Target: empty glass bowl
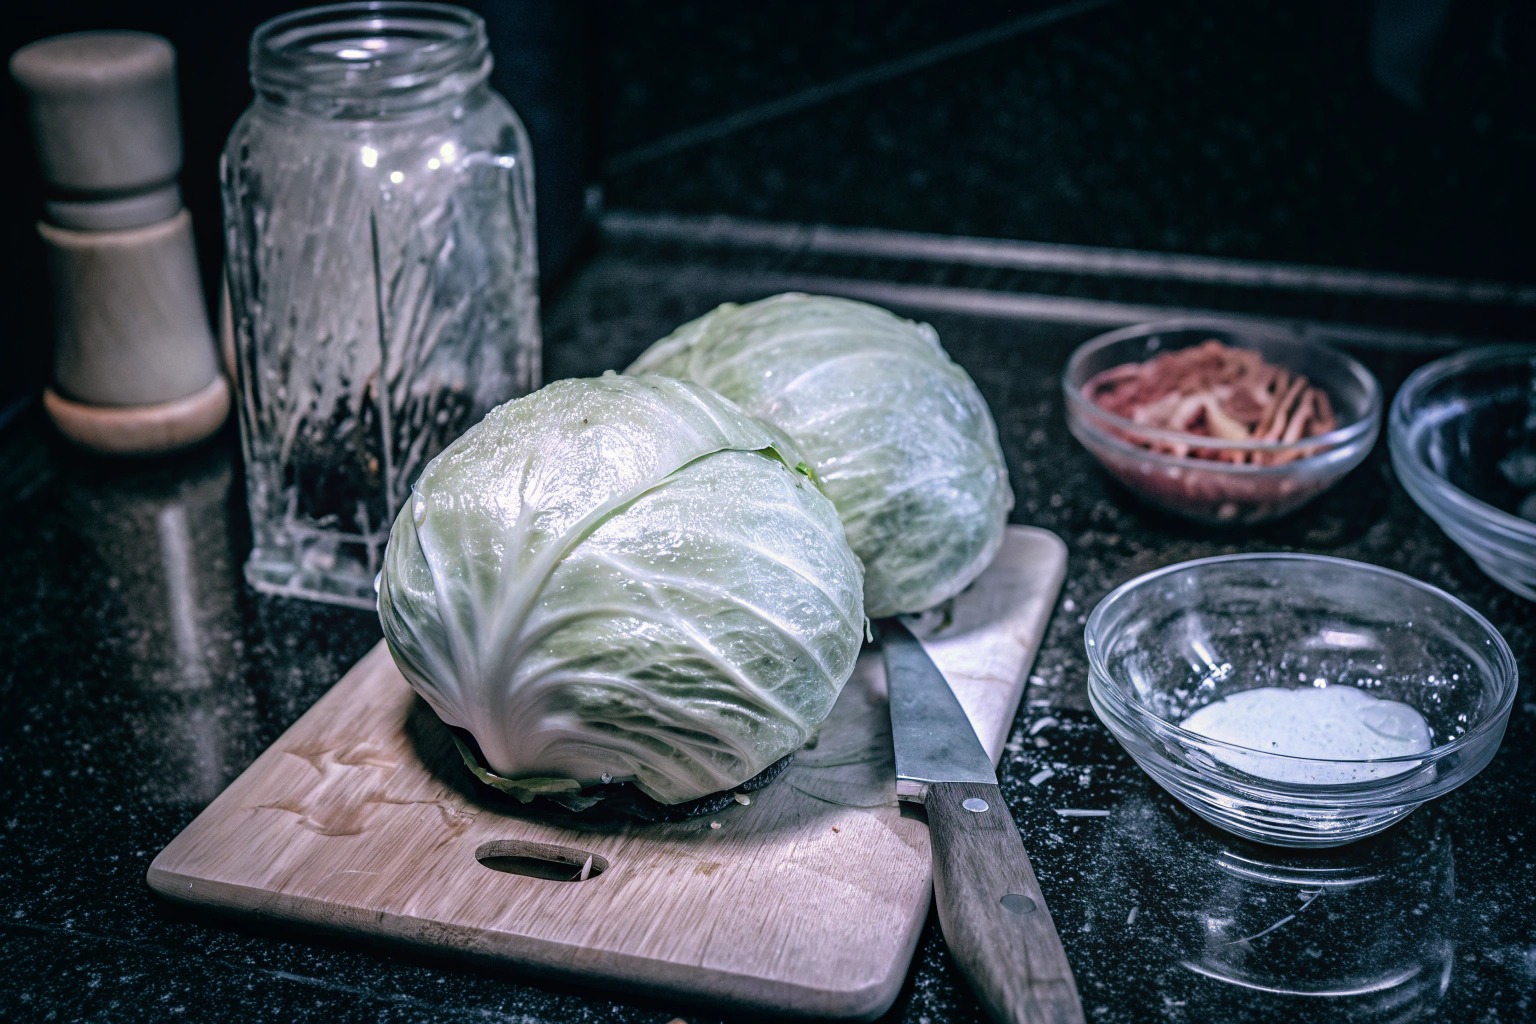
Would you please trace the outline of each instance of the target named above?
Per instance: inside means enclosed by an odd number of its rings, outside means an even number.
[[[1412,374],[1395,397],[1389,419],[1389,443],[1394,471],[1413,500],[1492,578],[1526,599],[1536,600],[1536,345],[1502,345],[1470,350],[1433,362]]]
[[[1258,524],[1290,513],[1326,490],[1362,461],[1378,437],[1382,400],[1380,386],[1368,370],[1345,354],[1276,329],[1215,319],[1187,318],[1124,328],[1089,340],[1072,353],[1062,378],[1069,430],[1127,489],[1160,508],[1197,521],[1224,524]],[[1198,448],[1216,453],[1218,458],[1196,458],[1155,451],[1130,439],[1189,444],[1194,435],[1150,428],[1104,410],[1082,394],[1084,385],[1100,372],[1214,339],[1232,347],[1257,351],[1269,363],[1303,375],[1327,394],[1339,425],[1329,433],[1288,444],[1255,440],[1229,441],[1199,436]],[[1234,461],[1235,457],[1254,452],[1263,453],[1264,464]]]
[[[1500,744],[1516,691],[1517,671],[1511,650],[1496,629],[1464,603],[1432,586],[1378,566],[1321,556],[1273,553],[1225,556],[1182,563],[1139,577],[1115,590],[1096,607],[1085,626],[1090,699],[1098,716],[1143,769],[1189,808],[1215,825],[1250,840],[1291,847],[1334,847],[1379,832],[1422,804],[1461,785],[1487,765]],[[1377,698],[1404,703],[1422,715],[1430,731],[1430,749],[1404,756],[1353,761],[1289,756],[1213,739],[1179,726],[1193,711],[1237,693],[1259,687],[1301,688],[1351,685]]]

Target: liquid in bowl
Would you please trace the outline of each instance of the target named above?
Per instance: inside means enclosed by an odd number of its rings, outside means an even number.
[[[1090,700],[1097,715],[1143,769],[1186,806],[1215,825],[1248,839],[1283,846],[1337,846],[1380,832],[1424,803],[1468,781],[1487,765],[1499,746],[1515,694],[1517,674],[1509,645],[1483,617],[1452,596],[1416,579],[1376,566],[1323,556],[1287,553],[1219,556],[1175,565],[1132,580],[1101,601],[1085,624]],[[1273,700],[1355,702],[1375,726],[1380,747],[1357,750],[1280,749],[1210,726],[1243,702]],[[1191,722],[1192,717],[1228,698],[1266,688],[1290,694],[1240,698]],[[1373,734],[1357,721],[1348,727],[1357,743]],[[1298,695],[1295,689],[1335,692],[1321,696]],[[1399,710],[1372,701],[1396,702]]]
[[[1198,709],[1179,723],[1182,729],[1261,753],[1285,755],[1282,759],[1257,757],[1232,750],[1216,753],[1218,760],[1247,773],[1284,782],[1338,784],[1398,775],[1417,766],[1417,762],[1377,761],[1428,751],[1432,745],[1429,726],[1421,714],[1403,702],[1379,699],[1357,686],[1316,684],[1298,688],[1260,687],[1238,692]]]

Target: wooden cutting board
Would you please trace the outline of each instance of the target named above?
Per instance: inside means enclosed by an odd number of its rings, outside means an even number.
[[[152,862],[147,881],[161,895],[200,906],[416,946],[597,986],[776,1014],[873,1018],[890,1006],[901,985],[929,906],[931,882],[926,825],[897,804],[883,670],[877,653],[865,652],[813,748],[798,753],[790,770],[744,805],[680,824],[570,825],[527,815],[509,802],[484,799],[463,766],[445,729],[407,685],[381,642],[272,745]],[[956,692],[994,761],[999,757],[1065,570],[1065,546],[1047,531],[1014,526],[993,565],[945,611],[928,612],[913,627]],[[565,862],[574,876],[590,856],[593,863],[586,880],[555,880],[495,869],[481,862],[528,869],[528,857]]]

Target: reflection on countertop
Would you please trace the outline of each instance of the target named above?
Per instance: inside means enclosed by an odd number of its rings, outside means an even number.
[[[1259,846],[1203,828],[1180,837],[1174,818],[1149,805],[1138,816],[1132,803],[1121,812],[1131,827],[1103,832],[1094,870],[1104,881],[1132,894],[1146,892],[1150,898],[1127,913],[1127,930],[1162,947],[1181,968],[1232,987],[1212,999],[1276,1011],[1276,1000],[1327,1000],[1327,1010],[1352,1021],[1400,1021],[1430,1014],[1450,984],[1454,961],[1456,915],[1452,829],[1441,809],[1432,805],[1388,833],[1340,849],[1308,853]],[[1169,877],[1174,870],[1182,881],[1176,892],[1158,893],[1154,880]],[[1178,866],[1167,863],[1176,850]]]

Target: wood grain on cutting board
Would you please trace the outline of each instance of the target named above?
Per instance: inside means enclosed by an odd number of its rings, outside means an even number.
[[[153,861],[149,884],[167,897],[207,907],[418,946],[589,984],[771,1013],[870,1018],[888,1008],[900,988],[928,907],[931,883],[926,826],[897,805],[884,679],[878,653],[865,652],[813,748],[802,751],[779,780],[719,814],[676,824],[597,825],[528,817],[509,801],[488,798],[464,769],[445,729],[408,687],[381,643],[272,745]],[[1012,526],[998,558],[951,610],[925,615],[914,628],[955,690],[994,761],[999,756],[1064,572],[1065,548],[1046,531]],[[489,869],[475,855],[546,843],[577,865],[591,855],[598,871],[584,881],[549,880]]]

